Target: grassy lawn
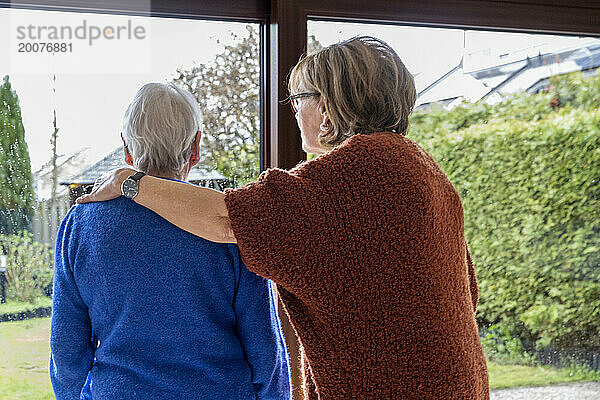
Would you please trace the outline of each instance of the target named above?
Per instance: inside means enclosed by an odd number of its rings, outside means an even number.
[[[488,368],[490,385],[490,389],[496,389],[509,388],[523,386],[542,386],[554,384],[581,381],[588,381],[600,379],[600,373],[594,374],[589,371],[568,369],[570,368],[559,369],[547,366],[502,365],[494,362],[488,361]]]
[[[22,321],[0,323],[0,350],[2,355],[0,359],[0,399],[23,400],[27,399],[38,400],[54,399],[49,379],[48,370],[50,349],[49,348],[50,318],[41,318]]]
[[[0,399],[23,400],[39,400],[54,399],[48,375],[49,349],[50,318],[40,318],[23,321],[7,322],[0,323],[0,347],[2,355],[0,359]],[[542,386],[551,384],[598,379],[600,374],[592,375],[588,372],[569,369],[558,369],[550,367],[535,367],[516,365],[502,365],[494,362],[488,361],[490,388],[495,389],[523,386]]]
[[[43,296],[45,297],[40,297],[33,303],[14,301],[7,301],[7,303],[3,304],[0,303],[0,315],[5,314],[11,313],[16,313],[33,310],[39,308],[46,307],[50,307],[52,304],[52,298]]]

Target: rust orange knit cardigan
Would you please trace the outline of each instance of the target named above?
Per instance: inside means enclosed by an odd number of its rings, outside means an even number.
[[[227,189],[225,198],[234,233],[248,269],[277,283],[280,296],[303,346],[305,365],[304,389],[307,398],[324,400],[337,399],[489,399],[487,370],[475,319],[478,291],[474,270],[464,235],[463,209],[459,194],[434,160],[414,141],[400,134],[380,132],[354,135],[329,152],[289,170],[273,169],[263,172],[257,181],[235,190]]]

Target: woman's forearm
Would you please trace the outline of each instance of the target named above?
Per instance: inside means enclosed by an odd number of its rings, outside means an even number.
[[[214,242],[223,243],[237,243],[231,228],[223,193],[207,188],[203,188],[178,182],[161,179],[146,175],[139,181],[139,193],[134,197],[135,202],[155,212],[176,226],[195,235]]]
[[[146,175],[139,182],[138,194],[134,197],[134,201],[152,210],[173,224],[193,234],[214,242],[225,243],[237,243],[233,233],[224,199],[224,194],[214,190]],[[137,171],[127,168],[122,168],[106,173],[97,180],[91,192],[78,198],[77,203],[85,203],[112,200],[120,196],[122,182]]]

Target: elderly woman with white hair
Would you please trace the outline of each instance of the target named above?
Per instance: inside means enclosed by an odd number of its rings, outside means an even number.
[[[394,50],[377,38],[359,37],[324,48],[301,59],[291,72],[289,83],[290,97],[300,129],[304,150],[321,155],[288,171],[275,168],[263,172],[257,181],[223,193],[143,176],[138,185],[129,178],[135,171],[119,170],[106,177],[82,202],[106,200],[123,194],[185,230],[214,242],[237,243],[248,269],[274,281],[303,347],[305,397],[312,399],[442,399],[481,400],[489,397],[486,363],[478,335],[475,313],[478,295],[474,269],[464,236],[463,208],[459,194],[435,161],[416,143],[407,137],[408,119],[416,98],[414,80]]]
[[[133,399],[195,399],[218,400],[249,399],[290,400],[291,387],[287,355],[270,281],[249,272],[242,263],[237,246],[211,242],[179,229],[149,210],[122,197],[108,202],[73,206],[63,221],[57,239],[50,345],[51,349],[50,375],[56,399],[128,400]],[[190,93],[172,85],[152,83],[141,88],[126,112],[122,137],[126,163],[161,181],[196,187],[183,181],[198,160],[200,139],[198,105]],[[87,377],[92,387],[82,390]]]

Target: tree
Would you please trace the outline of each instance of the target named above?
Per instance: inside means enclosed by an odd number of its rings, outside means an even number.
[[[177,69],[178,76],[173,82],[187,90],[194,95],[200,106],[203,115],[202,164],[218,170],[239,185],[256,179],[260,171],[259,159],[260,125],[259,111],[260,103],[260,66],[258,32],[253,26],[247,26],[249,35],[232,45],[225,46],[223,53],[219,54],[212,63],[197,65],[188,70]],[[323,47],[312,34],[308,39],[307,47],[309,54]]]
[[[60,221],[57,209],[56,207],[57,199],[56,200],[58,185],[58,171],[57,160],[58,156],[57,151],[57,144],[59,129],[57,125],[56,111],[56,107],[53,108],[53,128],[51,137],[52,153],[51,159],[52,169],[51,188],[50,211],[52,232],[57,232]],[[53,87],[52,89],[54,96],[56,92],[56,76],[54,73],[53,78]],[[51,235],[54,240],[56,235]]]
[[[195,65],[189,70],[177,69],[178,77],[174,79],[174,83],[186,89],[196,97],[203,115],[202,158],[201,163],[216,169],[234,181],[235,184],[240,184],[256,179],[260,171],[259,160],[259,147],[260,125],[259,113],[260,101],[260,67],[258,41],[258,33],[254,27],[248,26],[248,36],[231,45],[225,46],[223,53],[217,55],[212,63]]]
[[[0,233],[5,234],[14,233],[23,229],[29,229],[34,207],[33,182],[27,145],[24,136],[24,129],[21,116],[21,111],[17,94],[11,87],[8,76],[5,76],[0,87],[0,181],[2,185],[0,189]]]

